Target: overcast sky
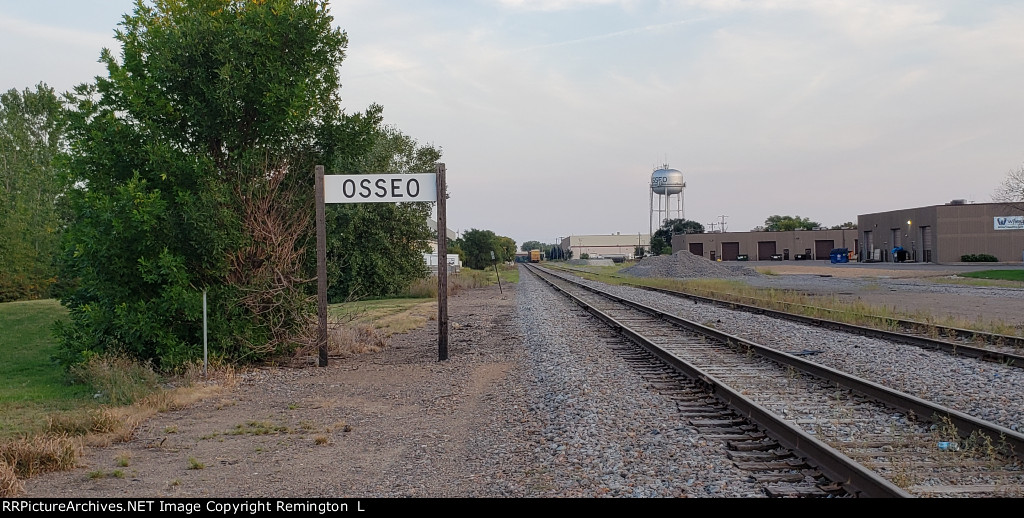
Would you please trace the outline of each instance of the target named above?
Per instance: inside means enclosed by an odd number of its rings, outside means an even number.
[[[337,25],[349,34],[349,48],[341,72],[344,109],[358,113],[374,102],[383,105],[385,121],[423,143],[441,146],[449,183],[448,222],[452,230],[486,229],[517,240],[550,242],[570,234],[648,233],[651,172],[665,163],[685,174],[684,216],[704,224],[725,220],[728,231],[748,231],[774,214],[806,217],[827,226],[855,220],[858,214],[946,203],[954,198],[988,203],[999,182],[1024,161],[1024,1],[780,0],[759,1],[527,0],[444,2],[361,0],[329,4]],[[0,90],[23,89],[42,81],[62,92],[105,72],[96,61],[103,46],[119,49],[111,35],[132,1],[0,0]]]

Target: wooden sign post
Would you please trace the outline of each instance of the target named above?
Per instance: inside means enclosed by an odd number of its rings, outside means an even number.
[[[319,326],[317,340],[319,358],[318,365],[323,367],[328,365],[327,346],[327,296],[325,203],[410,202],[437,202],[438,256],[438,347],[439,361],[448,358],[447,269],[446,200],[445,164],[437,164],[435,173],[409,174],[329,175],[324,175],[324,165],[315,166],[315,186],[318,296],[318,314]],[[442,269],[440,257],[445,262]]]

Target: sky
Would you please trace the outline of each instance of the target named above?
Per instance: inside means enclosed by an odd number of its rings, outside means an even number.
[[[489,230],[522,243],[529,240],[551,243],[570,234],[645,234],[650,231],[651,173],[665,164],[684,173],[683,216],[718,230],[749,231],[773,215],[799,216],[830,226],[856,220],[856,215],[946,203],[954,199],[986,203],[1007,174],[1024,163],[1024,2],[973,0],[686,0],[534,0],[454,1],[358,0],[328,3],[336,24],[348,34],[349,45],[340,71],[344,111],[356,114],[374,103],[383,105],[385,122],[420,142],[442,148],[448,185],[447,222],[452,231]],[[29,88],[42,81],[61,92],[106,73],[97,60],[104,46],[120,54],[113,33],[133,1],[0,0],[0,91]]]

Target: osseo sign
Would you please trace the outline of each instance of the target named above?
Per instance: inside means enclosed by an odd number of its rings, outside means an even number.
[[[324,175],[324,203],[415,202],[432,202],[437,201],[436,173],[425,173],[421,174],[377,174],[355,175]]]

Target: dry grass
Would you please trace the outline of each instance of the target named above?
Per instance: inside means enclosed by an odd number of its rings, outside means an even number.
[[[335,356],[348,356],[381,351],[389,345],[390,341],[389,337],[386,333],[368,325],[359,324],[354,326],[342,325],[336,325],[328,327],[328,354]]]
[[[21,478],[27,478],[38,474],[69,469],[74,467],[81,453],[82,447],[80,440],[66,435],[45,435],[9,441],[0,445],[0,460],[12,468],[15,474]]]
[[[23,483],[18,477],[13,467],[4,460],[0,460],[0,498],[9,498],[19,495],[24,489]]]
[[[46,472],[67,470],[74,468],[84,446],[103,447],[130,440],[142,421],[159,413],[175,410],[216,395],[237,383],[235,371],[229,367],[219,367],[215,370],[210,370],[208,378],[203,378],[201,366],[186,368],[172,379],[171,389],[154,388],[145,393],[130,387],[133,383],[128,378],[141,376],[136,367],[128,367],[132,372],[124,375],[114,372],[120,364],[116,362],[95,362],[90,368],[94,374],[98,373],[110,382],[108,386],[117,399],[130,398],[134,403],[117,406],[105,406],[95,409],[49,414],[45,431],[37,435],[15,439],[0,443],[0,497],[12,497],[24,490],[21,480]],[[150,375],[142,373],[141,377],[148,381]]]

